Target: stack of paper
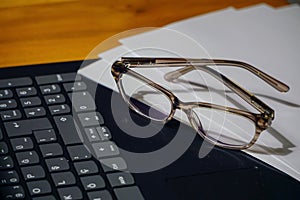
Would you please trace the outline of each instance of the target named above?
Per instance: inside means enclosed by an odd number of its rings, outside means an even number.
[[[234,68],[217,68],[221,71],[248,90],[255,94],[275,110],[276,118],[271,128],[262,133],[257,143],[246,152],[285,172],[300,181],[300,134],[298,130],[300,107],[300,72],[300,7],[296,5],[291,5],[275,9],[265,4],[238,10],[230,8],[170,24],[162,28],[126,38],[120,40],[121,46],[99,54],[100,60],[80,70],[81,74],[103,85],[116,90],[116,86],[110,72],[112,62],[124,56],[176,57],[199,58],[212,58],[236,60],[243,61],[252,65],[288,84],[291,88],[288,93],[280,93],[247,71]],[[150,69],[145,69],[140,72],[147,75],[147,77],[164,85],[168,84],[160,75],[169,69],[154,70]],[[202,101],[207,101],[219,104],[225,103],[229,106],[233,106],[229,101],[223,102],[217,94],[201,95],[196,92],[192,97]],[[207,77],[198,76],[191,74],[188,80],[196,82],[203,78],[210,87],[224,89],[223,85],[217,85],[216,81],[212,81]],[[188,98],[184,93],[179,97]],[[185,123],[186,119],[179,118]],[[176,88],[178,91],[183,88]],[[174,85],[169,85],[173,89]]]

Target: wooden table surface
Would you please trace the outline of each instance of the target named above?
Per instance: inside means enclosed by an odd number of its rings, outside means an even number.
[[[0,0],[0,67],[63,61],[77,60],[84,59],[94,47],[104,40],[120,32],[139,27],[159,27],[175,21],[232,6],[236,8],[240,8],[264,2],[276,7],[288,4],[285,0],[176,0],[159,0],[155,1],[137,0],[116,0],[112,1],[96,0]]]

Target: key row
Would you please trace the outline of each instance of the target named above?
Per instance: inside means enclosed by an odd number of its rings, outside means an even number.
[[[55,83],[66,82],[70,82],[77,81],[81,80],[81,76],[76,73],[72,72],[73,73],[64,73],[60,74],[46,75],[34,77],[39,85],[50,84]],[[20,78],[16,78],[4,79],[0,80],[0,88],[7,88],[24,86],[28,86],[33,84],[33,82],[31,78],[29,77],[24,77]]]
[[[133,187],[119,188],[114,189],[114,191],[116,195],[118,200],[126,200],[130,199],[139,200],[143,200],[142,194],[136,186],[131,186]],[[78,187],[74,186],[75,187],[62,188],[58,189],[58,193],[61,200],[82,199],[83,197],[81,190]],[[3,194],[4,198],[9,199],[21,199],[25,197],[24,189],[20,186],[12,186],[10,187],[6,187],[5,190],[5,194]],[[112,200],[112,198],[110,194],[107,190],[102,190],[98,191],[87,192],[88,198],[90,200]],[[34,200],[55,200],[54,196],[50,195],[48,196],[38,197],[31,199]],[[40,191],[37,187],[34,191],[36,192]],[[47,186],[46,183],[43,183],[46,188]],[[43,191],[46,191],[47,187],[45,190]]]
[[[87,89],[87,85],[83,82],[73,82],[71,83],[64,83],[63,86],[66,92],[72,92],[83,91]],[[57,84],[50,84],[52,85],[48,85],[40,86],[41,93],[44,95],[54,94],[62,92],[61,91],[61,87]],[[37,90],[33,87],[25,87],[21,88],[17,88],[16,91],[18,97],[25,97],[37,95]],[[11,98],[13,97],[13,93],[11,89],[2,89],[4,90],[0,90],[0,99],[4,99]]]
[[[87,92],[76,92],[78,93],[73,93],[69,95],[71,99],[74,99],[73,103],[73,107],[76,112],[85,111],[94,111],[96,107],[95,106],[92,96]],[[60,104],[66,102],[65,97],[61,94],[57,94],[55,95],[48,95],[44,97],[46,102],[49,106],[50,113],[53,115],[65,114],[70,112],[70,108],[67,104]],[[41,100],[37,97],[32,97],[30,98],[24,98],[20,99],[21,103],[24,108],[25,113],[28,118],[45,116],[46,112],[45,109],[41,107],[34,107],[32,106],[37,106],[41,105]],[[22,117],[21,113],[18,109],[10,110],[17,107],[17,102],[13,99],[6,100],[0,100],[0,114],[3,121],[19,119]],[[78,114],[82,122],[87,122],[82,126],[91,126],[91,120],[98,121],[102,124],[103,120],[102,116],[94,116],[90,117],[85,114]],[[61,105],[51,105],[53,104],[59,104]],[[32,107],[34,108],[25,108],[27,107]]]
[[[118,200],[124,200],[129,198],[133,198],[136,200],[142,200],[143,198],[142,194],[136,186],[130,186],[135,183],[134,179],[130,173],[126,172],[116,172],[118,173],[108,174],[106,176],[110,184],[113,188]],[[51,177],[54,183],[58,188],[57,190],[60,197],[60,199],[66,199],[66,197],[70,197],[70,199],[84,198],[82,192],[77,186],[71,186],[76,184],[76,180],[74,174],[71,172],[60,172],[51,174]],[[110,194],[108,191],[104,190],[106,185],[104,180],[101,176],[97,175],[93,175],[91,176],[85,176],[80,178],[80,181],[83,186],[84,190],[87,191],[88,198],[94,200],[100,198],[104,200],[113,200]],[[27,182],[27,187],[29,191],[31,196],[50,194],[52,191],[50,184],[47,180],[37,180],[33,181]],[[40,166],[34,166],[32,167],[22,168],[22,172],[26,180],[32,180],[35,178],[45,178],[45,173]],[[0,185],[6,185],[12,183],[14,184],[19,183],[19,178],[17,172],[13,170],[11,171],[0,171]],[[6,198],[16,198],[20,199],[25,197],[24,190],[22,186],[9,186],[5,188],[3,195]],[[50,199],[54,198],[53,196],[43,197],[37,197],[32,199],[44,199],[42,198]],[[131,187],[123,187],[125,186],[129,186]]]
[[[22,113],[17,109],[13,110],[0,111],[0,116],[2,121],[7,121],[21,119],[22,117]],[[46,110],[42,107],[34,107],[32,108],[25,108],[24,111],[27,118],[32,118],[45,116],[46,114]],[[66,114],[70,113],[70,108],[67,104],[63,104],[61,105],[57,105],[49,106],[50,113],[53,115],[59,115]]]
[[[71,83],[64,83],[63,86],[66,92],[71,92],[82,91],[87,89],[87,85],[83,82],[73,82]],[[57,84],[50,84],[52,85],[48,85],[40,86],[41,93],[44,95],[51,94],[60,93],[61,91],[61,87]]]
[[[104,126],[105,127],[87,128],[86,127],[85,131],[90,141],[90,142],[105,141],[111,139],[111,134],[109,130]],[[33,131],[33,134],[38,144],[48,143],[52,143],[56,141],[57,139],[54,129],[47,129],[45,130]],[[16,151],[29,150],[33,148],[33,142],[30,137],[23,137],[21,138],[15,138],[10,140],[13,150]],[[8,148],[5,142],[0,142],[0,156],[1,154],[5,154],[8,152]],[[2,136],[2,132],[1,131],[0,135]],[[1,136],[0,139],[2,139],[3,138]]]
[[[47,143],[54,143],[57,139],[56,134],[49,121],[45,117],[40,119],[27,121],[29,120],[15,122],[5,123],[6,128],[8,132],[9,137],[20,136],[25,136],[33,134],[38,144]],[[63,124],[68,120],[73,120],[73,118],[67,117],[61,118],[56,118],[57,121],[61,121],[58,124],[59,132],[65,144],[77,144],[82,143],[81,138],[77,130],[75,123],[69,123]],[[108,128],[104,126],[98,126],[96,127],[85,128],[85,133],[90,142],[107,141],[111,138],[111,134]],[[27,150],[32,148],[32,141],[30,137],[23,137],[21,138],[15,138],[11,139],[11,143],[14,151]],[[102,145],[97,144],[93,144],[96,154],[98,154],[102,151],[104,153],[110,149],[113,150],[114,144],[110,143],[101,143]],[[0,142],[0,154],[5,154],[7,148],[5,142]],[[33,130],[37,127],[41,126],[35,123],[40,123],[43,127],[48,128],[43,130]],[[108,148],[103,145],[108,144]],[[1,139],[2,137],[2,131],[1,133]],[[62,123],[63,125],[59,124]]]
[[[95,156],[98,158],[117,156],[120,154],[119,150],[115,143],[109,141],[98,143],[92,144],[93,150],[95,152]],[[92,156],[89,150],[83,145],[78,145],[74,146],[70,146],[66,148],[72,161],[78,161],[90,159]],[[59,143],[51,143],[47,144],[43,144],[39,145],[39,148],[43,157],[44,158],[55,157],[63,155],[63,149]],[[28,151],[24,152],[20,152],[15,154],[20,165],[25,164],[33,164],[39,162],[37,154],[35,151]],[[31,138],[27,137],[23,138],[19,138],[13,139],[12,138],[11,143],[14,151],[29,150],[34,148]],[[8,148],[5,142],[0,142],[0,155],[8,154]]]
[[[74,165],[78,175],[84,177],[80,178],[82,183],[86,190],[103,188],[105,187],[105,183],[101,176],[97,175],[99,171],[97,166],[94,161],[86,161],[77,163]],[[134,184],[134,180],[131,174],[127,172],[116,172],[118,173],[107,174],[107,177],[111,186],[114,187],[125,186],[129,185]],[[72,185],[76,183],[74,174],[68,171],[66,172],[62,172],[52,173],[51,176],[54,182],[57,187],[63,186],[67,186]],[[27,181],[45,178],[45,172],[43,168],[39,165],[27,167],[22,167],[21,170],[25,180]],[[9,171],[0,171],[0,185],[6,185],[19,183],[19,177],[15,170]],[[69,169],[69,167],[66,163],[65,166],[61,165],[50,165],[49,170],[53,170],[52,172]],[[66,161],[61,159],[57,159],[64,162]],[[52,164],[55,162],[51,161]],[[47,164],[50,163],[46,161]]]
[[[48,118],[39,118],[38,119],[22,120],[9,122],[5,122],[4,125],[5,128],[9,137],[12,137],[30,135],[34,131],[39,130],[52,129],[52,126]],[[65,115],[63,116],[58,116],[54,117],[54,120],[60,133],[65,141],[65,144],[69,144],[73,142],[72,140],[78,140],[75,142],[80,142],[76,137],[78,128],[76,123],[72,115]],[[78,114],[79,120],[83,127],[95,126],[99,126],[104,124],[103,118],[101,114],[97,112],[90,112],[88,113],[84,113]],[[42,108],[37,107],[37,108],[28,109],[27,112],[28,116],[32,115],[36,115],[40,113],[40,115],[44,115],[46,111]],[[21,115],[19,111],[15,110],[15,112],[11,111],[11,113],[7,112],[8,113],[2,113],[4,118],[9,118],[7,115],[11,115],[10,117]],[[54,108],[53,112],[64,112],[61,110],[69,110],[69,106],[62,106]]]

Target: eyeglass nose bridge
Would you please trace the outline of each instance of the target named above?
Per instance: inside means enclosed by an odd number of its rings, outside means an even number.
[[[173,103],[173,112],[171,114],[173,118],[173,114],[174,115],[176,110],[180,110],[185,113],[188,117],[191,115],[192,109],[193,106],[191,104],[184,102],[180,101],[179,99],[175,97],[174,99],[171,99]]]
[[[202,138],[205,138],[205,134],[206,134],[204,129],[202,125],[202,123],[198,116],[194,113],[193,109],[191,108],[195,107],[189,103],[183,102],[176,98],[176,103],[174,103],[174,107],[173,112],[169,115],[173,117],[177,109],[180,110],[186,114],[189,121],[193,128],[199,133]]]
[[[187,114],[189,112],[190,112],[193,106],[194,105],[189,104],[191,103],[184,102],[180,100],[177,98],[176,97],[174,102],[173,100],[174,108],[174,109],[178,109],[181,110]]]

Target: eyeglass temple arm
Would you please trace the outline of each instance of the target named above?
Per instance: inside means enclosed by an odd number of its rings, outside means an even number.
[[[139,65],[139,67],[144,67],[147,65],[158,64],[162,65],[166,65],[179,66],[186,65],[187,67],[167,73],[164,77],[168,80],[172,80],[176,79],[185,74],[195,69],[196,68],[192,66],[203,65],[207,65],[228,66],[232,66],[242,68],[252,73],[263,80],[277,90],[281,92],[286,92],[289,90],[289,86],[273,77],[260,70],[249,64],[243,62],[231,60],[211,59],[194,59],[172,58],[139,58],[127,57],[122,59],[122,61],[131,63],[131,67],[134,64]]]
[[[248,103],[262,113],[267,114],[266,118],[269,118],[274,119],[274,110],[271,108],[269,106],[259,99],[254,95],[248,91],[244,89],[236,83],[225,76],[226,75],[221,74],[213,69],[209,67],[205,66],[199,66],[199,69],[204,71],[208,73],[217,79],[233,91],[237,94]]]
[[[251,93],[241,87],[230,79],[211,68],[205,65],[200,65],[192,63],[185,62],[186,65],[194,65],[192,66],[188,66],[182,69],[189,69],[190,67],[194,68],[195,67],[208,73],[224,84],[229,88],[236,93],[247,102],[262,113],[263,113],[267,114],[266,118],[270,118],[273,119],[274,117],[274,110],[267,105]],[[128,63],[130,68],[136,68],[134,67],[145,68],[152,68],[161,66],[162,67],[168,67],[181,66],[184,64],[182,63],[175,62],[169,63],[164,63],[165,64],[153,62],[149,63],[149,59],[146,63],[145,61],[147,60],[137,60],[131,60],[131,58],[123,58],[122,61],[124,64]],[[174,79],[183,75],[178,72],[180,70],[175,70],[177,71],[173,71],[176,73],[175,78],[173,77]],[[169,59],[173,61],[179,61],[176,59]],[[184,72],[186,73],[193,70],[193,69],[188,70],[190,71]],[[136,59],[138,58],[134,58],[132,59]],[[169,72],[172,73],[174,72]],[[179,76],[177,75],[180,74]]]

